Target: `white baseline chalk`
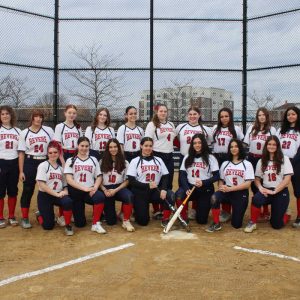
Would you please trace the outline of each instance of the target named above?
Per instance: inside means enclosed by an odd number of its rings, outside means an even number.
[[[42,269],[35,271],[22,274],[5,279],[1,281],[0,282],[0,287],[23,279],[28,278],[46,273],[60,269],[69,266],[89,260],[97,257],[102,256],[107,254],[125,249],[135,245],[132,243],[128,243],[122,245],[104,250],[84,256],[80,257],[76,259],[55,265]]]
[[[278,257],[278,258],[290,260],[298,262],[300,262],[300,259],[296,257],[283,255],[283,254],[267,251],[263,250],[255,249],[244,248],[239,246],[234,246],[233,248],[236,250],[241,250],[241,251],[253,253],[265,255]]]

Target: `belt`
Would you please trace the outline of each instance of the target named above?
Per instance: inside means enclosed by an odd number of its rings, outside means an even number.
[[[46,160],[47,158],[47,156],[38,156],[30,155],[26,155],[27,158],[37,160]]]
[[[64,154],[65,153],[69,153],[73,154],[77,151],[75,150],[73,150],[63,149]]]
[[[263,156],[260,154],[249,153],[250,156],[257,158],[261,158]]]

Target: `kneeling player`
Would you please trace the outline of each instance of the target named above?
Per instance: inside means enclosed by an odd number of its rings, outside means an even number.
[[[261,206],[267,204],[271,204],[271,217],[270,221],[271,225],[274,229],[280,229],[287,223],[289,216],[285,213],[289,204],[289,196],[288,185],[290,184],[293,173],[293,169],[290,161],[288,157],[283,155],[280,145],[279,139],[275,136],[270,136],[266,141],[261,159],[257,163],[255,175],[255,184],[259,190],[253,198],[251,209],[251,219],[244,230],[245,232],[250,233],[256,229],[256,225]]]
[[[49,230],[53,229],[55,224],[54,205],[62,207],[65,220],[65,231],[66,235],[73,235],[73,230],[71,225],[70,225],[72,213],[72,201],[68,194],[67,186],[62,167],[57,162],[62,150],[60,143],[53,141],[49,143],[47,152],[48,156],[48,160],[40,164],[38,167],[36,179],[38,184],[39,190],[37,200],[38,198],[38,210],[37,217],[39,222],[45,230]]]

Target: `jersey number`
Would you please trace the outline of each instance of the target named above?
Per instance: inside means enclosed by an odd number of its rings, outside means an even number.
[[[171,139],[171,134],[168,134],[167,139],[169,142]]]
[[[232,180],[233,185],[236,186],[238,185],[238,182],[237,177],[233,177]]]
[[[186,142],[188,144],[190,144],[192,139],[192,137],[190,136],[188,136]]]
[[[153,183],[155,180],[155,174],[153,173],[147,173],[146,176],[146,181],[148,182],[152,181]]]
[[[199,178],[200,176],[200,170],[198,169],[194,170],[193,168],[192,173],[192,177],[196,177]]]
[[[291,141],[283,141],[282,145],[282,149],[290,149]]]
[[[136,149],[136,141],[133,141],[132,144],[132,149]]]
[[[56,190],[59,182],[55,181],[53,184],[53,190]]]
[[[218,145],[221,146],[225,146],[225,138],[218,138]]]
[[[261,150],[262,146],[262,144],[261,143],[257,143],[257,150]]]
[[[104,142],[100,142],[100,150],[105,150],[107,143],[106,141],[102,141]]]
[[[111,174],[110,176],[109,174],[109,182],[111,183],[115,183],[116,181],[116,175]]]
[[[268,177],[269,182],[273,182],[271,181],[275,182],[276,180],[276,174],[274,173],[270,173],[269,172]]]
[[[75,147],[75,143],[73,139],[72,141],[72,146],[71,146],[73,150]]]
[[[44,149],[43,144],[39,144],[41,145],[34,145],[34,152],[36,153],[40,152],[44,152]]]
[[[86,174],[82,173],[80,175],[79,182],[86,182]]]
[[[5,149],[13,149],[13,141],[6,141],[5,144]]]

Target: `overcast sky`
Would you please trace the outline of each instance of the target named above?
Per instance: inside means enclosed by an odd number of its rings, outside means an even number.
[[[242,22],[158,22],[154,23],[154,66],[161,68],[219,68],[242,69]],[[149,68],[149,21],[134,22],[80,21],[60,21],[60,67],[73,67],[80,66],[78,61],[71,52],[71,48],[79,49],[93,44],[102,45],[101,53],[119,55],[119,67],[130,67]],[[0,61],[53,67],[53,21],[9,12],[0,8],[1,43],[0,48]],[[300,12],[273,18],[268,18],[249,22],[248,53],[248,67],[251,68],[300,63]],[[156,0],[154,7],[155,17],[196,18],[242,18],[242,0],[212,0],[208,1],[190,0]],[[149,18],[149,0],[60,0],[60,17],[66,18],[75,17],[129,17]],[[255,90],[262,95],[270,92],[282,101],[287,100],[300,102],[299,81],[299,68],[268,71],[248,72],[248,92]],[[193,86],[218,87],[232,91],[236,102],[241,100],[241,73],[191,72],[155,72],[155,89],[169,84],[172,79],[184,82],[191,81]],[[12,74],[17,77],[27,77],[30,85],[34,87],[38,94],[52,91],[52,72],[28,70],[0,66],[0,75]],[[300,8],[300,0],[279,1],[269,0],[250,0],[248,4],[248,16],[252,17],[289,9]],[[127,101],[132,99],[136,102],[139,98],[141,90],[149,89],[149,72],[126,72],[124,76],[125,82],[125,93],[131,95]],[[54,8],[54,1],[46,0],[0,0],[0,5],[9,6],[53,16]],[[60,75],[60,91],[65,93],[75,84],[66,73]]]

